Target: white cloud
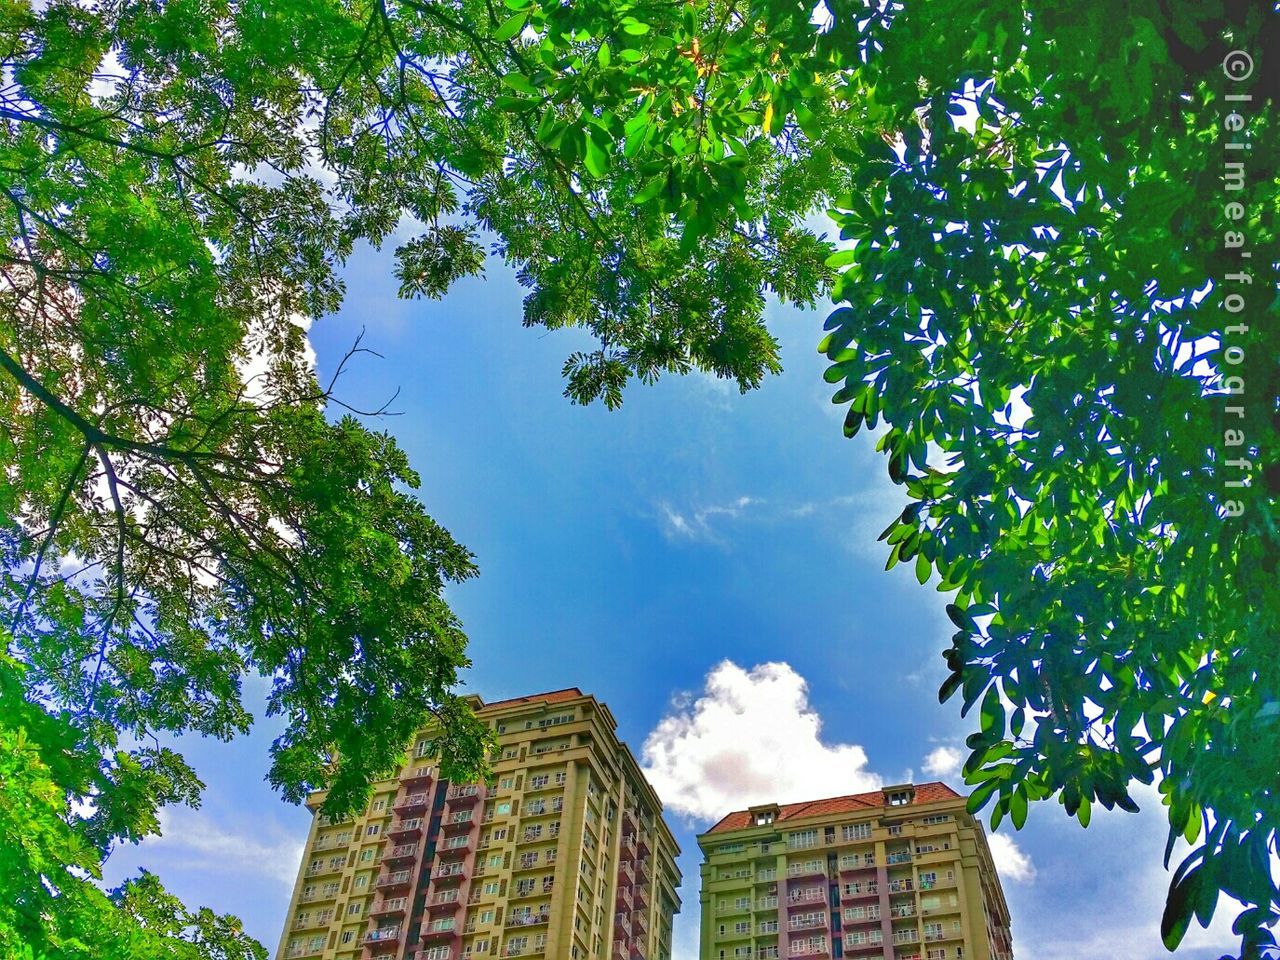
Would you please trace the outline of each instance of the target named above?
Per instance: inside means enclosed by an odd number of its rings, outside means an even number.
[[[722,504],[715,504],[694,510],[678,511],[666,502],[660,504],[665,535],[669,538],[683,538],[708,542],[720,542],[711,521],[717,518],[738,518],[747,507],[761,503],[759,499],[746,496],[741,496]]]
[[[963,753],[958,748],[950,746],[940,746],[932,750],[923,760],[923,771],[926,775],[941,779],[951,777],[958,773],[961,768],[964,757]]]
[[[987,839],[993,861],[1002,880],[1010,880],[1021,883],[1029,883],[1035,879],[1037,871],[1029,856],[1025,854],[1013,840],[1002,834],[991,834]]]
[[[242,833],[228,831],[202,813],[181,809],[160,811],[161,835],[143,840],[143,848],[158,854],[162,853],[177,866],[207,871],[211,874],[266,874],[291,887],[295,880],[304,845],[300,839],[288,836],[283,829],[272,830],[274,840],[264,839],[266,832],[261,823]]]
[[[786,663],[765,663],[747,670],[727,659],[710,670],[701,696],[679,699],[646,739],[643,750],[645,772],[667,808],[694,820],[716,820],[728,812],[761,802],[793,802],[871,790],[880,786],[880,778],[866,769],[867,757],[862,747],[854,744],[826,744],[821,739],[822,720],[809,703],[806,681]]]

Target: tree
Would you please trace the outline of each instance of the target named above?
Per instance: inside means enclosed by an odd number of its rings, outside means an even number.
[[[1030,802],[1055,797],[1087,827],[1094,804],[1137,810],[1129,785],[1158,779],[1170,822],[1169,853],[1180,836],[1195,846],[1173,875],[1162,930],[1171,950],[1194,917],[1206,925],[1222,892],[1245,904],[1236,922],[1244,958],[1273,945],[1280,898],[1270,861],[1278,849],[1280,752],[1276,468],[1263,469],[1280,427],[1277,339],[1265,326],[1276,315],[1277,74],[1251,70],[1280,39],[1277,11],[1250,3],[1144,2],[1118,15],[1108,4],[828,3],[710,3],[560,6],[512,0],[528,71],[512,80],[549,144],[577,104],[591,106],[577,117],[584,191],[612,217],[619,208],[662,213],[636,219],[700,261],[700,253],[747,234],[762,248],[828,204],[846,242],[824,262],[838,272],[823,350],[849,435],[882,425],[877,445],[913,502],[886,530],[890,564],[912,561],[922,584],[936,573],[956,627],[942,700],[961,692],[964,713],[981,704],[965,775],[975,787],[970,806],[1022,826]],[[602,336],[601,367],[622,379],[630,354]],[[584,397],[571,362],[569,393]]]
[[[601,204],[577,183],[576,162],[607,162],[602,137],[577,125],[594,107],[564,102],[564,120],[531,115],[523,14],[474,0],[457,5],[319,0],[148,4],[0,1],[0,215],[8,240],[0,254],[0,496],[5,647],[0,678],[13,707],[0,714],[6,763],[28,765],[32,776],[12,781],[2,826],[33,844],[6,876],[0,942],[69,957],[93,955],[97,926],[148,938],[151,952],[187,950],[207,923],[180,913],[150,878],[104,899],[87,882],[115,844],[155,833],[161,804],[199,802],[198,776],[161,737],[187,731],[228,738],[249,726],[240,683],[253,672],[271,679],[268,710],[288,718],[269,776],[289,800],[327,789],[326,813],[337,816],[363,803],[371,779],[392,770],[415,728],[432,722],[446,775],[465,780],[483,773],[488,735],[454,692],[466,639],[442,592],[475,572],[471,556],[414,499],[418,478],[390,437],[363,426],[363,411],[344,409],[334,385],[358,344],[325,386],[307,361],[304,327],[341,303],[340,264],[358,242],[379,244],[406,218],[421,228],[396,254],[402,295],[434,297],[484,264],[475,227],[489,228],[530,289],[525,322],[590,326],[607,348],[569,360],[571,394],[618,403],[625,378],[700,367],[752,387],[777,366],[776,347],[758,319],[765,287],[810,303],[822,285],[825,246],[786,225],[703,238],[697,256],[661,230],[664,214]],[[234,939],[231,921],[209,921]]]
[[[484,740],[450,692],[465,642],[440,590],[472,572],[470,557],[403,490],[416,479],[389,438],[322,415],[338,403],[305,363],[300,325],[339,303],[336,267],[356,242],[380,243],[405,215],[423,228],[396,252],[403,295],[433,297],[483,262],[473,227],[488,229],[527,287],[526,324],[588,327],[600,345],[565,362],[570,398],[619,404],[627,379],[703,368],[751,389],[779,362],[761,314],[766,294],[807,305],[828,292],[840,302],[825,345],[849,433],[885,421],[879,444],[915,502],[886,533],[893,553],[956,594],[951,682],[982,715],[968,768],[977,801],[1020,824],[1029,801],[1055,796],[1086,823],[1093,804],[1129,806],[1128,784],[1160,775],[1172,831],[1200,844],[1175,875],[1165,925],[1170,944],[1225,891],[1243,901],[1242,955],[1257,955],[1278,907],[1265,853],[1275,847],[1277,738],[1273,490],[1253,486],[1242,518],[1225,523],[1224,460],[1259,461],[1274,442],[1274,342],[1255,321],[1245,353],[1245,457],[1226,453],[1227,405],[1204,396],[1222,382],[1224,253],[1213,240],[1229,228],[1258,251],[1249,309],[1270,310],[1263,267],[1274,260],[1275,90],[1259,73],[1230,88],[1255,97],[1241,221],[1224,222],[1217,151],[1223,52],[1274,49],[1277,15],[1254,4],[1145,0],[1119,20],[1104,4],[828,3],[653,2],[289,2],[25,7],[4,5],[4,302],[0,331],[9,660],[22,700],[50,719],[37,745],[57,791],[97,804],[89,818],[40,807],[99,852],[154,829],[156,805],[197,797],[195,774],[158,746],[118,750],[120,739],[189,728],[227,737],[245,725],[238,678],[252,668],[274,677],[273,707],[291,717],[272,772],[287,797],[327,785],[332,813],[359,804],[368,779],[395,764],[404,735],[436,710],[454,773],[480,767]],[[71,953],[66,914],[28,909],[26,932]],[[809,219],[831,205],[852,248],[834,252]],[[72,889],[71,852],[54,845],[39,880]],[[68,750],[99,765],[93,781],[60,760]]]

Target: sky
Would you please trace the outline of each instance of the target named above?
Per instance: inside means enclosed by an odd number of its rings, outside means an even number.
[[[399,388],[392,416],[379,425],[395,434],[423,479],[420,494],[430,513],[475,553],[482,574],[447,594],[472,641],[465,690],[491,700],[577,685],[606,703],[661,797],[682,850],[684,910],[675,920],[675,960],[697,960],[697,835],[727,811],[766,801],[789,802],[861,791],[882,783],[942,779],[957,788],[968,723],[936,697],[951,629],[943,611],[947,598],[902,567],[885,572],[886,549],[875,540],[904,504],[867,435],[845,440],[816,349],[824,314],[772,305],[767,315],[787,369],[750,394],[701,374],[630,387],[621,410],[574,406],[562,396],[561,362],[585,341],[574,332],[527,329],[520,324],[522,292],[509,270],[491,256],[485,277],[461,281],[442,302],[398,301],[390,251],[359,250],[346,268],[346,306],[310,329],[322,381],[359,334],[378,357],[360,356],[340,381],[337,393],[354,407],[377,408]],[[1168,876],[1161,867],[1165,830],[1157,793],[1138,791],[1141,814],[1096,814],[1086,832],[1054,802],[1034,806],[1022,832],[1006,826],[991,840],[1010,907],[1017,960],[1154,960],[1168,956],[1157,934]],[[114,851],[105,874],[114,883],[146,866],[188,903],[238,915],[274,955],[309,823],[307,811],[284,802],[264,781],[275,723],[261,716],[262,683],[250,682],[246,696],[260,717],[252,733],[229,744],[187,736],[179,744],[207,785],[201,808],[165,811],[163,836]],[[1233,946],[1228,909],[1206,931],[1193,924],[1176,960],[1213,960]]]

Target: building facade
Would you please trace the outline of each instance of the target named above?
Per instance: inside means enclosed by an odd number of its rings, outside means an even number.
[[[1009,914],[982,827],[965,809],[965,799],[942,783],[892,786],[876,792],[795,804],[758,806],[729,814],[698,839],[702,854],[700,960],[773,960],[777,958],[851,958],[865,960],[1013,960]]]
[[[605,705],[574,688],[487,704],[475,698],[472,705],[498,736],[494,786],[445,782],[428,756],[431,731],[421,733],[397,777],[376,783],[367,811],[346,821],[332,822],[316,812],[325,795],[314,794],[307,802],[315,813],[277,953],[277,960],[479,960],[491,957],[542,957],[557,960],[670,960],[672,915],[679,910],[678,846],[661,815],[661,806],[626,745],[617,740],[615,720]]]

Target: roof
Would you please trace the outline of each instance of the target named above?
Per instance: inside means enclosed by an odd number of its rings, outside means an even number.
[[[870,792],[784,805],[780,805],[774,822],[835,815],[889,807],[884,789]],[[962,796],[940,781],[914,785],[915,804],[924,804],[958,799]],[[747,810],[731,812],[709,829],[706,833],[717,833],[750,828],[753,824],[751,812]]]
[[[577,687],[563,689],[502,700],[483,704],[481,709],[486,710],[522,704],[544,703],[551,704],[582,698],[586,695]]]

